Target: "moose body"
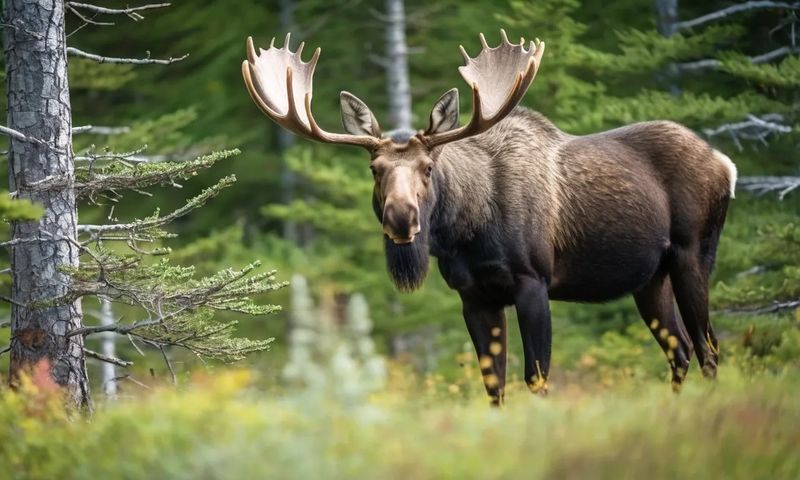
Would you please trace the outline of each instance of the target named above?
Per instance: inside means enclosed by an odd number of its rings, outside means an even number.
[[[476,350],[487,391],[495,405],[503,401],[507,358],[505,306],[516,306],[524,352],[525,380],[533,391],[546,391],[551,349],[549,300],[604,302],[632,293],[638,309],[670,361],[673,385],[681,385],[694,350],[706,376],[716,375],[718,345],[708,317],[708,281],[736,176],[734,163],[683,126],[667,121],[640,123],[589,136],[573,136],[561,131],[541,114],[515,106],[536,73],[545,45],[510,45],[504,33],[502,46],[489,48],[481,35],[484,48],[478,58],[468,60],[461,73],[473,88],[473,117],[469,124],[458,128],[458,92],[453,88],[435,104],[428,129],[423,132],[398,131],[383,137],[375,118],[363,102],[343,91],[342,116],[347,135],[327,133],[317,127],[310,110],[310,80],[319,50],[308,64],[273,47],[257,56],[250,42],[243,72],[252,97],[268,115],[291,130],[321,141],[358,145],[369,149],[375,184],[372,206],[383,227],[388,272],[399,290],[415,290],[427,276],[429,256],[435,257],[444,280],[461,295],[465,320]],[[289,99],[296,99],[298,86],[305,99],[305,109],[301,111],[296,100],[282,108],[268,83],[276,67],[288,69],[282,87]],[[309,82],[293,86],[293,67]],[[494,85],[499,94],[480,97],[488,85]],[[682,317],[673,308],[676,301]]]

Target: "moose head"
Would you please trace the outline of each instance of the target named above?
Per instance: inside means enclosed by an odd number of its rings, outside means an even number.
[[[473,104],[472,117],[466,125],[459,127],[459,92],[454,87],[439,98],[433,107],[427,129],[416,132],[395,132],[384,136],[374,115],[365,103],[349,92],[342,91],[340,97],[342,122],[347,134],[333,133],[321,129],[313,117],[311,106],[313,73],[321,52],[318,47],[308,62],[301,60],[302,42],[294,53],[289,48],[290,33],[286,37],[283,48],[275,48],[273,38],[268,49],[256,51],[251,37],[247,41],[247,59],[242,64],[242,71],[247,88],[253,100],[263,112],[281,126],[298,135],[320,142],[360,146],[370,153],[370,168],[374,177],[374,206],[387,239],[396,245],[411,244],[424,231],[425,213],[430,212],[430,205],[422,204],[432,197],[432,179],[442,145],[477,135],[489,129],[508,115],[520,101],[536,75],[545,47],[544,42],[531,41],[527,49],[523,38],[518,45],[510,43],[505,32],[501,30],[502,41],[498,47],[489,47],[484,36],[480,34],[482,50],[474,59],[460,46],[466,65],[458,69],[472,90]],[[410,252],[410,248],[396,251]]]

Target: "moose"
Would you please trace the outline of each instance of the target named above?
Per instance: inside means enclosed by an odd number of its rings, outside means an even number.
[[[245,85],[255,104],[280,126],[296,134],[320,142],[358,146],[368,150],[374,182],[372,208],[382,225],[388,274],[400,291],[415,291],[423,282],[433,255],[448,286],[460,295],[467,329],[475,347],[486,390],[495,406],[503,403],[507,360],[505,306],[515,305],[524,353],[524,379],[532,391],[546,393],[551,353],[551,318],[548,301],[605,302],[632,293],[641,316],[668,358],[674,389],[679,389],[695,351],[704,376],[714,378],[718,365],[718,344],[709,318],[708,295],[709,279],[730,199],[734,197],[737,170],[730,159],[685,127],[670,121],[643,122],[583,137],[564,133],[540,113],[517,106],[535,77],[545,50],[545,42],[511,43],[502,29],[500,46],[490,47],[481,33],[482,51],[473,59],[460,47],[466,64],[458,70],[472,90],[472,118],[459,127],[459,92],[451,88],[435,102],[425,131],[394,131],[383,134],[374,115],[363,101],[343,90],[340,96],[342,122],[347,134],[327,132],[316,123],[311,108],[313,73],[321,52],[318,47],[308,62],[301,60],[302,44],[292,53],[288,34],[283,48],[254,49],[252,38],[247,39],[247,59],[241,64]]]

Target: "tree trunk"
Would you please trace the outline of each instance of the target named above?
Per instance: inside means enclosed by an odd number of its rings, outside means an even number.
[[[675,32],[675,27],[678,17],[678,0],[656,0],[657,18],[657,27],[659,32],[666,37],[672,36]]]
[[[283,203],[289,204],[294,200],[297,181],[296,175],[290,170],[284,153],[295,143],[295,136],[283,128],[278,128],[278,148],[282,156],[281,187],[282,199]],[[295,25],[294,20],[294,0],[280,0],[279,20],[280,26],[284,33],[293,31]],[[299,226],[296,222],[286,219],[283,225],[283,238],[296,245],[300,245],[300,239]]]
[[[114,365],[108,362],[101,362],[103,391],[108,399],[116,399],[117,389],[116,369]],[[116,358],[115,342],[117,334],[110,331],[101,333],[101,353],[107,357]],[[103,326],[110,326],[114,324],[114,319],[111,301],[106,298],[100,298],[101,305],[100,318],[100,324]]]
[[[676,27],[678,20],[678,0],[655,0],[657,15],[657,30],[665,37],[669,37],[676,33]],[[659,80],[672,95],[679,95],[681,90],[678,84],[679,70],[674,63],[667,66],[666,70],[660,75]]]
[[[11,249],[12,289],[10,378],[13,382],[24,369],[43,361],[47,362],[52,379],[66,390],[71,405],[90,408],[90,398],[81,336],[67,337],[68,332],[81,326],[82,314],[80,300],[57,306],[42,306],[42,302],[47,302],[66,294],[70,278],[59,270],[60,266],[78,266],[79,249],[70,242],[76,238],[77,214],[74,192],[69,188],[56,190],[34,191],[26,186],[51,175],[72,177],[74,173],[71,143],[71,111],[67,77],[67,63],[63,0],[5,0],[3,23],[8,103],[8,126],[30,137],[43,140],[45,144],[12,140],[9,151],[9,188],[18,192],[19,198],[29,199],[42,206],[45,213],[39,221],[12,222],[12,240],[18,241]]]
[[[405,34],[405,16],[403,0],[386,0],[386,55],[387,85],[389,105],[389,116],[391,129],[403,129],[410,130],[412,126],[411,118],[412,114],[410,84],[408,68],[408,51]]]

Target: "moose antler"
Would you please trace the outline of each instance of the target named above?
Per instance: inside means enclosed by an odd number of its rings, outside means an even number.
[[[322,130],[315,121],[311,111],[311,105],[314,70],[322,49],[317,48],[310,61],[304,63],[300,57],[305,43],[300,44],[295,53],[289,50],[290,34],[287,33],[283,48],[274,48],[274,37],[267,50],[261,49],[256,53],[251,36],[247,40],[247,59],[242,62],[242,72],[247,89],[252,99],[263,112],[278,124],[298,135],[322,142],[353,145],[371,149],[377,145],[379,139],[369,136],[332,133]]]
[[[534,78],[541,62],[545,47],[544,42],[531,41],[528,50],[524,48],[524,39],[520,39],[520,44],[510,44],[505,31],[501,30],[502,43],[496,47],[489,47],[483,34],[480,34],[482,49],[476,58],[470,58],[464,48],[460,46],[461,52],[466,62],[465,66],[459,67],[459,71],[466,82],[471,86],[473,95],[473,112],[469,123],[456,129],[438,133],[431,133],[432,126],[421,135],[426,144],[431,147],[463,139],[486,131],[509,114],[521,100]]]

